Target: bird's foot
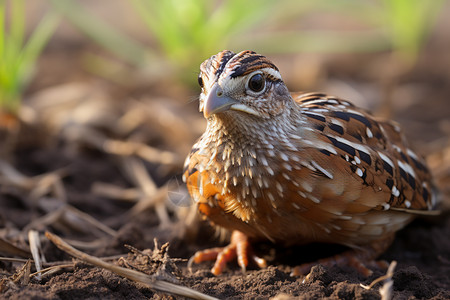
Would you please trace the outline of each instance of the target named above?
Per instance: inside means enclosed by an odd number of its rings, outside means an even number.
[[[237,261],[243,272],[245,272],[249,262],[249,259],[255,263],[261,268],[268,266],[265,260],[253,254],[250,244],[246,235],[238,231],[233,231],[230,242],[230,244],[225,247],[212,248],[196,252],[189,260],[188,267],[190,270],[193,263],[200,263],[206,261],[211,261],[215,260],[215,263],[211,271],[216,276],[222,273],[225,268],[227,263],[237,258]]]
[[[341,254],[334,256],[318,260],[318,261],[310,263],[306,263],[295,267],[291,273],[292,276],[303,276],[308,274],[313,266],[320,264],[321,266],[331,267],[335,265],[342,266],[349,266],[353,268],[360,274],[365,277],[372,276],[373,272],[369,267],[381,268],[382,269],[387,269],[389,265],[386,261],[365,260],[357,255],[356,251],[348,251]]]
[[[385,251],[391,244],[394,238],[394,235],[390,235],[374,241],[369,244],[360,247],[360,248],[349,250],[331,257],[321,259],[316,262],[303,264],[294,268],[291,274],[293,276],[298,276],[305,275],[310,272],[311,268],[315,265],[320,264],[329,267],[336,265],[343,266],[352,266],[357,272],[365,277],[370,277],[374,272],[367,267],[369,266],[375,268],[387,269],[389,265],[386,261],[376,261],[375,259]]]

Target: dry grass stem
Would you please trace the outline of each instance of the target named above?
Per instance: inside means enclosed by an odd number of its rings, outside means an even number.
[[[82,252],[72,247],[57,236],[49,232],[46,232],[46,237],[56,245],[57,247],[71,255],[83,261],[101,268],[103,268],[153,289],[163,292],[178,295],[195,299],[217,299],[196,291],[189,288],[164,281],[158,280],[153,277],[141,272],[117,266],[106,262],[98,258]]]
[[[8,241],[0,237],[0,252],[10,255],[17,256],[24,258],[29,258],[31,257],[31,253],[28,250],[22,249],[14,245]]]
[[[15,263],[13,262],[20,263],[26,263],[29,259],[12,258],[8,257],[0,257],[0,261],[12,262]]]
[[[66,212],[72,214],[77,217],[96,228],[113,237],[117,235],[117,231],[114,230],[94,218],[90,215],[81,211],[76,208],[72,206],[68,205],[67,207],[66,205]]]
[[[28,203],[28,205],[32,206],[41,198],[46,195],[50,194],[52,195],[61,202],[66,203],[67,198],[64,186],[61,178],[67,174],[67,168],[61,169],[33,177],[28,177],[22,174],[7,162],[0,159],[0,183],[6,186],[12,186],[20,189],[26,192],[32,203]]]
[[[43,216],[33,220],[33,221],[26,225],[22,231],[24,233],[25,233],[32,229],[42,230],[47,226],[57,223],[61,218],[65,211],[65,206],[61,206],[61,207],[54,211],[50,212]]]
[[[368,285],[366,285],[360,284],[361,287],[368,290],[372,288],[373,286],[382,281],[384,281],[384,283],[380,290],[381,299],[384,300],[389,300],[392,298],[393,282],[392,278],[394,274],[394,271],[396,267],[397,263],[396,261],[392,261],[388,268],[386,275],[384,275],[378,278],[373,281]]]
[[[193,132],[192,124],[185,120],[179,117],[184,107],[180,107],[175,102],[170,99],[164,98],[166,99],[156,99],[132,102],[128,110],[137,112],[129,113],[137,116],[140,114],[144,116],[139,117],[145,121],[145,126],[149,128],[153,128],[153,132],[165,133],[160,135],[166,142],[174,147],[186,146],[189,147],[195,137],[201,134],[201,132]],[[180,153],[185,153],[189,149],[183,149]]]
[[[196,205],[192,205],[188,207],[179,207],[176,211],[177,218],[181,220],[182,227],[178,231],[178,236],[181,238],[186,238],[189,240],[193,240],[197,236],[200,229],[200,223],[201,219],[198,212]]]
[[[137,156],[154,163],[172,165],[181,165],[182,161],[177,154],[167,151],[166,151],[155,148],[142,143],[131,141],[123,141],[115,139],[109,139],[101,132],[87,126],[79,125],[81,126],[74,126],[68,130],[68,135],[71,140],[85,143],[103,152],[119,156]]]
[[[66,130],[66,137],[71,141],[82,144],[83,143],[89,145],[89,146],[101,151],[104,151],[103,144],[106,139],[105,135],[98,131],[94,129],[87,126],[83,126],[73,126]]]
[[[152,202],[156,202],[155,209],[155,211],[160,221],[159,227],[163,228],[170,228],[170,227],[172,223],[170,219],[170,217],[168,213],[166,204],[162,200],[167,198],[167,189],[165,185],[163,188],[161,188],[157,195],[155,195],[156,200],[155,198]],[[157,197],[160,195],[160,196],[159,200]]]
[[[393,275],[393,270],[394,272],[397,263],[396,261],[392,261],[390,265],[386,274],[374,280],[368,285],[366,285],[360,284],[360,286],[367,290],[371,289],[374,285],[384,280],[390,279]]]
[[[157,192],[157,187],[155,183],[148,173],[143,163],[139,160],[135,158],[131,157],[127,157],[122,160],[122,165],[126,175],[134,185],[138,186],[145,194],[147,196],[152,196]]]
[[[34,220],[25,226],[22,232],[27,232],[32,229],[42,230],[48,226],[53,226],[63,231],[68,231],[65,228],[69,227],[69,232],[77,231],[82,232],[88,232],[98,236],[99,237],[104,237],[105,233],[109,236],[116,236],[117,232],[94,218],[88,214],[81,211],[70,205],[63,205],[56,210]]]
[[[397,262],[396,261],[392,261],[388,269],[387,274],[389,277],[385,280],[383,285],[379,290],[382,300],[392,300],[393,284],[394,283],[392,279]]]
[[[132,202],[136,202],[141,195],[138,189],[132,188],[124,189],[112,184],[100,182],[95,182],[91,188],[92,193],[96,195],[112,199],[123,200]]]
[[[117,118],[114,108],[111,104],[103,86],[90,83],[67,83],[44,89],[33,95],[28,102],[29,106],[33,109],[38,120],[43,123],[56,134],[60,133],[64,130],[63,136],[67,134],[66,129],[70,132],[73,127],[84,126],[101,126],[104,128],[113,128]]]
[[[180,165],[182,162],[180,158],[175,154],[171,152],[167,151],[160,150],[142,143],[137,142],[114,140],[110,139],[106,139],[103,144],[103,150],[108,153],[123,156],[130,156],[135,155],[140,157],[150,162],[162,164],[175,165]]]
[[[167,184],[160,188],[158,188],[153,180],[148,173],[143,163],[136,158],[128,157],[123,160],[123,168],[128,178],[137,186],[141,189],[143,194],[137,203],[131,208],[130,213],[132,216],[155,206],[155,210],[160,221],[160,226],[164,227],[168,227],[171,223],[169,215],[168,215],[166,202],[168,193],[168,189]]]
[[[37,201],[40,198],[50,193],[54,195],[56,199],[57,199],[61,202],[66,203],[67,201],[67,197],[66,193],[61,177],[56,174],[52,173],[43,176],[36,182],[36,186],[30,193],[30,197],[33,201]]]
[[[144,123],[147,117],[146,113],[141,109],[131,108],[130,108],[118,119],[117,124],[117,130],[123,135],[128,135],[128,134],[136,129]]]
[[[30,249],[34,262],[37,271],[39,272],[42,268],[42,262],[46,262],[45,258],[41,249],[41,245],[40,241],[39,234],[38,232],[34,230],[29,230],[28,234]],[[39,282],[41,279],[41,275],[37,274],[36,278]]]
[[[109,239],[103,238],[98,238],[94,240],[90,241],[83,241],[65,238],[66,242],[75,247],[80,248],[86,250],[93,250],[98,249],[104,247],[106,242],[110,240]]]
[[[7,162],[3,160],[0,160],[0,182],[3,184],[13,185],[21,188],[26,190],[30,190],[34,185],[34,181],[30,178],[25,176],[16,170],[12,165]]]
[[[153,207],[155,207],[155,211],[156,210],[156,206],[163,206],[165,211],[165,201],[167,197],[167,187],[166,185],[162,187],[158,189],[157,189],[155,193],[151,195],[146,195],[140,198],[139,202],[138,202],[130,209],[129,213],[133,216],[134,216]],[[164,213],[167,214],[167,211]]]
[[[30,177],[26,176],[21,173],[10,164],[4,160],[0,160],[0,182],[4,184],[10,184],[15,186],[20,187],[26,190],[32,190],[39,183],[48,186],[52,184],[55,180],[59,179],[63,176],[67,175],[69,169],[65,168],[59,169],[54,171],[39,175],[34,177]]]
[[[41,276],[44,277],[52,274],[66,268],[73,268],[75,264],[73,263],[69,264],[64,264],[52,266],[42,269],[36,272],[29,274],[30,278],[34,276],[36,276],[36,278],[40,278],[37,280],[40,280]]]

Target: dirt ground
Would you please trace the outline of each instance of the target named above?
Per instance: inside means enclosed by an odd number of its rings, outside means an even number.
[[[80,68],[81,54],[93,45],[68,48],[50,47],[40,61],[39,78],[29,90],[27,103],[37,111],[38,126],[23,125],[13,153],[8,158],[8,166],[0,165],[0,257],[29,258],[29,230],[37,230],[41,245],[40,252],[45,259],[44,267],[66,264],[38,280],[34,275],[28,280],[23,277],[25,261],[0,260],[0,298],[9,299],[179,299],[183,298],[150,289],[106,270],[75,260],[44,237],[44,231],[53,232],[84,252],[109,260],[121,266],[142,271],[221,299],[291,299],[380,299],[381,282],[369,290],[361,288],[387,272],[373,267],[373,276],[364,278],[351,268],[314,266],[308,279],[289,276],[293,267],[343,250],[339,247],[324,245],[311,245],[286,249],[267,243],[254,244],[255,252],[268,260],[270,266],[262,270],[252,266],[244,275],[236,264],[231,264],[225,273],[217,277],[208,272],[212,265],[207,262],[194,266],[191,273],[187,267],[187,259],[197,251],[222,244],[216,231],[206,222],[195,219],[180,179],[182,162],[190,147],[203,130],[205,122],[197,110],[196,91],[170,87],[169,83],[145,85],[145,81],[120,85],[113,81],[96,77]],[[386,66],[390,56],[386,54],[349,56],[337,55],[318,59],[316,75],[309,86],[296,83],[296,74],[290,58],[274,57],[275,61],[292,89],[318,89],[349,98],[381,114],[388,113],[402,125],[413,144],[425,156],[435,176],[443,204],[441,216],[417,219],[398,234],[392,246],[380,259],[398,262],[393,277],[393,299],[450,299],[450,100],[450,41],[444,45],[440,37],[432,37],[417,65],[412,69],[393,77]],[[21,250],[1,246],[3,241],[16,246]],[[295,58],[297,66],[306,60],[300,56]],[[392,100],[380,104],[378,100],[386,96]],[[169,241],[169,250],[161,246]],[[35,272],[35,266],[31,263],[30,272]],[[154,250],[154,238],[159,244]]]
[[[179,224],[174,222],[162,229],[157,216],[151,209],[134,217],[126,216],[131,204],[107,200],[94,196],[89,192],[91,183],[97,181],[114,182],[120,185],[127,185],[104,154],[87,150],[75,161],[57,149],[27,149],[17,155],[18,165],[28,173],[40,173],[44,170],[71,165],[71,175],[64,180],[70,204],[94,217],[117,231],[116,236],[103,237],[100,245],[85,251],[100,257],[122,255],[136,268],[137,255],[131,253],[124,245],[130,245],[138,249],[153,249],[153,239],[157,238],[160,243],[170,242],[169,254],[171,258],[189,258],[195,251],[220,244],[207,224],[201,224],[201,233],[193,240],[178,236]],[[243,275],[236,264],[231,264],[229,270],[216,278],[209,272],[210,264],[195,265],[192,273],[188,271],[186,261],[174,262],[175,266],[168,274],[171,280],[220,299],[266,299],[282,293],[302,299],[379,299],[378,286],[370,290],[361,289],[360,283],[367,284],[384,274],[384,270],[374,269],[374,274],[369,278],[364,278],[349,267],[325,268],[321,266],[314,267],[310,278],[304,283],[304,278],[290,277],[292,266],[332,254],[342,249],[332,249],[328,246],[318,245],[299,247],[292,249],[275,248],[269,244],[259,244],[254,247],[258,254],[268,258],[270,265],[267,269],[252,268]],[[381,258],[389,261],[396,260],[398,264],[394,276],[394,299],[448,299],[450,295],[450,219],[446,213],[437,219],[417,220],[399,233],[393,245]],[[173,297],[138,285],[106,270],[76,262],[73,266],[45,277],[39,282],[32,280],[27,284],[19,284],[4,291],[0,296],[9,299],[147,299],[163,299]],[[15,228],[24,228],[39,212],[24,205],[20,200],[9,193],[0,197],[2,226],[11,231]],[[70,261],[71,257],[57,249],[53,244],[43,239],[43,252],[48,262]],[[58,229],[63,224],[51,224],[49,229],[72,240],[95,240],[94,236],[85,232],[77,232],[73,229]],[[1,263],[2,276],[14,273],[21,265]],[[114,260],[120,264],[120,258]],[[157,260],[149,262],[155,265]]]

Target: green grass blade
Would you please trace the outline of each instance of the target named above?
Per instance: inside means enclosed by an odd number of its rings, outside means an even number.
[[[5,0],[0,0],[0,62],[4,53],[4,47],[6,31],[5,24],[5,18],[6,10],[5,8],[6,4]]]
[[[23,78],[24,82],[21,83],[21,85],[25,84],[28,79],[29,74],[31,70],[30,69],[54,32],[58,26],[60,22],[60,15],[54,12],[50,12],[44,16],[32,34],[22,50],[20,67],[18,69],[18,77]]]
[[[67,0],[51,0],[53,6],[61,12],[80,30],[105,48],[126,61],[130,63],[138,66],[142,64],[142,62],[149,58],[149,55],[155,55],[148,49],[146,49],[133,40],[128,38],[125,36],[114,30],[108,25],[102,22],[79,4],[75,1]]]
[[[59,17],[54,13],[47,14],[30,34],[30,38],[25,43],[25,22],[26,18],[24,0],[11,1],[6,5],[7,1],[0,0],[0,69],[0,109],[14,114],[20,106],[20,102],[24,88],[31,76],[32,69],[39,55],[56,28],[59,22]],[[5,23],[7,8],[10,8],[9,23],[7,27]]]
[[[384,0],[383,3],[385,16],[384,20],[388,24],[387,29],[391,37],[392,45],[394,49],[407,63],[411,64],[415,62],[425,37],[435,18],[440,11],[444,1],[440,0],[431,1],[413,0]]]
[[[24,12],[25,6],[23,0],[14,0],[10,1],[11,9],[10,28],[11,40],[17,45],[22,45],[24,40],[25,30],[25,10]]]

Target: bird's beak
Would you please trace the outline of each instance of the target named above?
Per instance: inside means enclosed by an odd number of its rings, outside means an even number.
[[[208,95],[204,104],[203,112],[205,119],[212,115],[217,113],[226,111],[230,109],[233,105],[238,103],[237,101],[229,97],[224,95],[222,88],[216,83],[211,89]]]

